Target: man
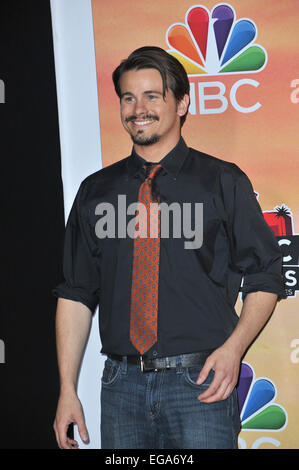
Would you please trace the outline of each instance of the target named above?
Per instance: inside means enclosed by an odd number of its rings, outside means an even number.
[[[65,279],[53,292],[59,298],[57,309],[57,343],[61,390],[54,426],[59,448],[74,448],[78,444],[66,435],[70,422],[76,422],[83,442],[88,438],[81,405],[76,393],[77,374],[90,327],[91,317],[98,303],[102,351],[107,357],[102,379],[101,404],[101,436],[103,448],[237,448],[237,439],[240,426],[236,387],[242,356],[271,315],[278,299],[284,297],[281,269],[281,254],[274,236],[265,222],[248,178],[236,165],[188,148],[180,134],[190,105],[188,76],[179,62],[160,48],[146,47],[135,50],[113,73],[115,89],[120,99],[121,122],[133,141],[132,155],[87,177],[80,186],[69,217],[65,239],[64,271]],[[182,225],[176,221],[179,213],[185,221],[187,203],[194,209],[190,220],[195,227],[194,238],[201,231],[201,243],[187,245],[188,235],[175,232]],[[120,208],[120,195],[137,210],[133,233],[129,228],[134,210],[122,219],[118,216],[108,231],[113,214],[105,218],[103,208]],[[147,213],[155,202],[173,209],[173,229],[165,235],[165,212]],[[242,278],[243,307],[239,319],[234,308]]]

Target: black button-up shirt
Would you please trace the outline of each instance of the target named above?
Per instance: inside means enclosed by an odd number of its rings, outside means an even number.
[[[175,148],[160,161],[162,169],[154,181],[161,200],[169,205],[177,202],[183,211],[183,203],[190,203],[195,209],[195,203],[202,203],[202,220],[199,228],[199,220],[191,210],[191,221],[202,233],[202,243],[200,247],[186,248],[185,242],[189,240],[182,229],[179,237],[174,232],[169,217],[169,237],[161,235],[160,252],[158,315],[158,341],[145,355],[160,357],[200,351],[219,347],[231,334],[238,320],[234,306],[241,286],[243,298],[250,292],[261,291],[276,293],[279,299],[286,297],[282,277],[282,255],[275,237],[265,221],[249,180],[238,166],[187,147],[182,137]],[[55,296],[78,301],[84,304],[93,312],[99,303],[99,322],[102,352],[123,355],[138,355],[129,338],[133,238],[126,233],[125,226],[135,215],[125,213],[129,205],[138,201],[138,189],[145,178],[144,160],[133,150],[131,155],[88,176],[81,184],[73,204],[66,227],[64,254],[64,281],[52,291]],[[115,212],[115,228],[112,223],[111,210],[106,229],[110,223],[110,235],[101,239],[96,229],[97,221],[102,223],[107,212],[99,216],[99,203],[107,203]]]

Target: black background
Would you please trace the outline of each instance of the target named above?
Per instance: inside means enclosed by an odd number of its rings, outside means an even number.
[[[0,449],[57,449],[53,426],[58,395],[58,376],[55,341],[55,318],[56,300],[50,291],[61,279],[62,248],[64,228],[64,219],[56,87],[50,5],[49,0],[2,0],[0,6],[0,78],[5,82],[5,103],[0,105],[1,199],[1,287],[0,338],[5,342],[5,363],[0,365]]]

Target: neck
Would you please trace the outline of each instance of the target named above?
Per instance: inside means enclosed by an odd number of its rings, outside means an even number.
[[[174,148],[177,144],[180,138],[180,134],[170,141],[166,142],[159,141],[156,143],[148,146],[142,145],[134,144],[134,148],[137,154],[141,156],[145,160],[149,162],[158,162]]]

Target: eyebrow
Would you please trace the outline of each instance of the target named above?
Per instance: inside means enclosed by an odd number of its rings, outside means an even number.
[[[162,96],[163,96],[163,93],[161,91],[153,90],[148,90],[142,93],[145,94],[158,94]],[[120,97],[121,98],[125,96],[126,95],[134,96],[135,95],[131,92],[129,91],[125,91],[127,92],[122,93]]]

